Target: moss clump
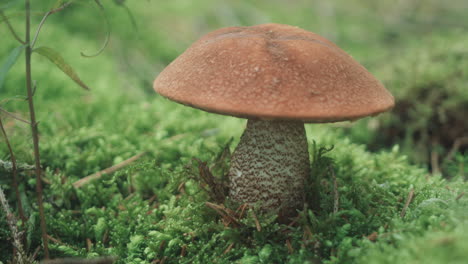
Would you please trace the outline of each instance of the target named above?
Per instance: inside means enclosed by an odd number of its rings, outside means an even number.
[[[386,263],[392,260],[403,260],[426,257],[422,250],[436,247],[440,259],[448,259],[451,250],[456,249],[456,258],[467,257],[465,237],[456,230],[462,229],[467,220],[466,209],[468,199],[464,196],[457,198],[468,186],[466,182],[459,180],[448,182],[438,177],[427,177],[425,171],[410,165],[396,148],[389,152],[370,154],[363,147],[344,140],[339,141],[329,136],[321,140],[327,143],[335,142],[334,149],[327,152],[322,145],[311,144],[312,168],[314,174],[305,189],[318,192],[318,203],[303,210],[295,223],[289,225],[275,224],[275,216],[254,215],[252,211],[247,211],[237,225],[223,223],[220,215],[204,204],[211,198],[194,179],[188,179],[184,162],[157,164],[149,160],[140,161],[114,175],[109,175],[75,191],[70,184],[62,185],[59,174],[50,173],[51,185],[48,192],[49,201],[46,205],[50,235],[61,240],[52,241],[51,248],[54,256],[73,257],[89,257],[107,255],[118,256],[118,263],[149,263],[164,259],[165,263],[206,263],[216,259],[218,263],[313,263],[319,260],[325,263],[362,263],[363,259],[371,258],[373,263]],[[401,214],[411,188],[415,194],[403,218]],[[212,148],[200,146],[199,152],[213,152]],[[213,159],[209,164],[217,163],[219,159]],[[66,200],[69,204],[56,204]]]

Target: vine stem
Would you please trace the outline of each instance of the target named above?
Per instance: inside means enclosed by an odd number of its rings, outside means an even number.
[[[0,15],[15,39],[22,44],[26,44],[25,43],[18,35],[10,23],[8,19],[3,12],[3,11],[0,10]]]
[[[30,0],[25,0],[26,24],[25,37],[25,41],[27,44],[25,52],[26,80],[26,86],[28,97],[28,101],[30,117],[30,123],[32,134],[35,163],[36,185],[36,190],[38,206],[39,208],[40,222],[45,259],[49,259],[48,237],[47,233],[47,229],[44,211],[43,200],[42,175],[40,160],[39,146],[38,125],[36,121],[35,111],[33,97],[33,90],[31,68],[31,59],[32,49],[30,35],[31,35],[30,18]]]

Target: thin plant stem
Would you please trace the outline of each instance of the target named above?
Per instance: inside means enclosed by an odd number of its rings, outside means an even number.
[[[30,123],[32,134],[35,163],[36,185],[36,190],[38,206],[39,208],[40,222],[45,259],[49,259],[48,237],[43,203],[42,173],[41,169],[39,147],[38,125],[36,121],[35,111],[33,97],[33,90],[31,70],[31,59],[32,49],[30,35],[31,31],[30,22],[30,0],[25,0],[26,23],[25,38],[27,44],[25,52],[26,80],[26,86],[28,97],[28,101],[30,117]]]
[[[36,42],[43,25],[44,25],[45,22],[50,15],[60,11],[62,10],[71,4],[71,0],[70,2],[68,2],[55,9],[53,9],[47,12],[43,17],[36,31],[33,39],[30,45],[32,50],[34,47]]]
[[[10,23],[8,19],[5,15],[3,11],[0,11],[0,15],[5,22],[8,28],[12,34],[15,39],[22,44],[26,44],[25,43],[18,35]]]
[[[6,144],[10,154],[12,165],[12,180],[13,188],[14,188],[17,201],[19,214],[22,221],[22,225],[24,228],[24,224],[27,220],[25,216],[18,187],[17,170],[16,158],[13,151],[9,140],[6,132],[3,125],[2,119],[0,117],[0,128],[5,139]]]
[[[16,120],[20,121],[29,125],[30,123],[30,122],[19,117],[14,114],[11,113],[4,109],[0,107],[0,111],[3,112],[11,117]]]
[[[106,37],[102,46],[95,54],[90,55],[84,54],[86,53],[81,52],[81,56],[89,58],[94,57],[95,57],[101,54],[107,46],[109,42],[110,38],[110,23],[108,18],[105,13],[103,5],[101,4],[99,0],[95,0],[95,2],[98,6],[105,20],[107,29]]]

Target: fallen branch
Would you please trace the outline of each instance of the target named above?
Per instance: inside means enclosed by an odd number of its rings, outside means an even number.
[[[78,188],[79,188],[85,185],[91,181],[97,179],[101,178],[103,175],[112,173],[123,168],[124,167],[137,160],[147,153],[148,152],[142,152],[118,164],[98,172],[85,177],[73,183],[73,187]]]

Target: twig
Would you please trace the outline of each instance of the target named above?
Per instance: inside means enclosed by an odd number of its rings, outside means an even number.
[[[90,238],[86,238],[86,248],[87,252],[90,252],[92,248],[93,245],[91,240]]]
[[[453,143],[452,147],[446,156],[444,160],[444,161],[448,161],[452,159],[455,154],[459,149],[462,146],[468,144],[468,136],[466,136],[459,138],[455,139],[454,143]]]
[[[225,194],[225,190],[223,184],[215,177],[213,175],[208,167],[206,162],[202,162],[202,161],[196,158],[192,159],[198,162],[199,177],[202,183],[204,183],[209,186],[209,190],[204,187],[205,186],[200,185],[208,194],[213,201],[220,204],[224,202],[226,196]]]
[[[187,252],[186,249],[187,251],[187,246],[188,245],[184,244],[181,249],[180,257],[181,255],[181,257],[185,257]]]
[[[12,34],[15,39],[22,44],[26,44],[17,34],[10,23],[8,19],[5,15],[3,11],[0,10],[0,15]]]
[[[78,248],[71,246],[61,241],[60,239],[52,237],[53,236],[48,235],[48,239],[52,242],[58,245],[64,246],[72,248],[76,250],[78,250]]]
[[[294,250],[289,239],[287,239],[286,242],[286,244],[289,254],[293,254],[294,252]]]
[[[254,211],[254,209],[252,209],[252,213],[255,223],[257,231],[260,232],[262,231],[262,228],[258,219]]]
[[[239,221],[228,212],[224,206],[221,206],[213,203],[207,202],[205,202],[205,205],[210,208],[214,210],[226,220],[228,220],[228,225],[230,221],[231,222],[235,224],[236,226],[240,226],[241,225]]]
[[[31,49],[33,49],[38,37],[43,25],[47,19],[50,15],[58,12],[62,10],[68,6],[73,2],[71,1],[66,3],[65,3],[59,7],[48,11],[44,16],[41,21],[35,33],[33,40],[30,45]]]
[[[339,208],[339,196],[337,180],[335,173],[332,166],[331,165],[328,167],[332,176],[333,181],[334,195],[334,202],[333,213],[335,214],[338,212]]]
[[[412,188],[408,194],[405,204],[401,212],[400,216],[403,218],[405,217],[407,209],[409,206],[413,198],[414,194],[414,188]]]
[[[370,234],[371,235],[365,236],[369,241],[375,242],[378,238],[378,233],[375,231]]]
[[[465,194],[465,192],[461,192],[455,199],[457,201],[462,198]]]
[[[190,135],[190,133],[180,133],[182,134],[177,134],[161,140],[161,143],[170,142],[177,140],[178,140],[187,136],[188,135]]]
[[[98,172],[85,177],[73,183],[74,188],[79,188],[85,185],[91,181],[97,179],[99,179],[103,175],[112,173],[124,167],[137,160],[147,153],[148,152],[142,152],[118,164]]]
[[[230,252],[234,245],[234,243],[230,243],[227,248],[223,251],[223,254],[228,254],[226,253]]]
[[[236,214],[237,214],[239,219],[242,219],[244,215],[245,210],[250,206],[246,203],[245,203],[238,207],[237,211],[236,209]],[[239,211],[240,209],[240,213]]]
[[[0,111],[1,111],[13,118],[17,120],[27,124],[29,125],[31,124],[30,122],[15,115],[11,113],[0,107]]]
[[[3,125],[2,119],[0,117],[0,128],[2,132],[5,139],[6,144],[10,154],[12,166],[12,182],[16,197],[18,206],[18,208],[23,227],[24,227],[24,224],[27,220],[24,213],[20,195],[18,185],[17,171],[17,167],[16,158],[13,151],[7,135]]]
[[[312,231],[311,231],[309,226],[308,225],[304,225],[306,226],[303,226],[303,240],[308,241],[306,240],[311,240],[313,237]]]

